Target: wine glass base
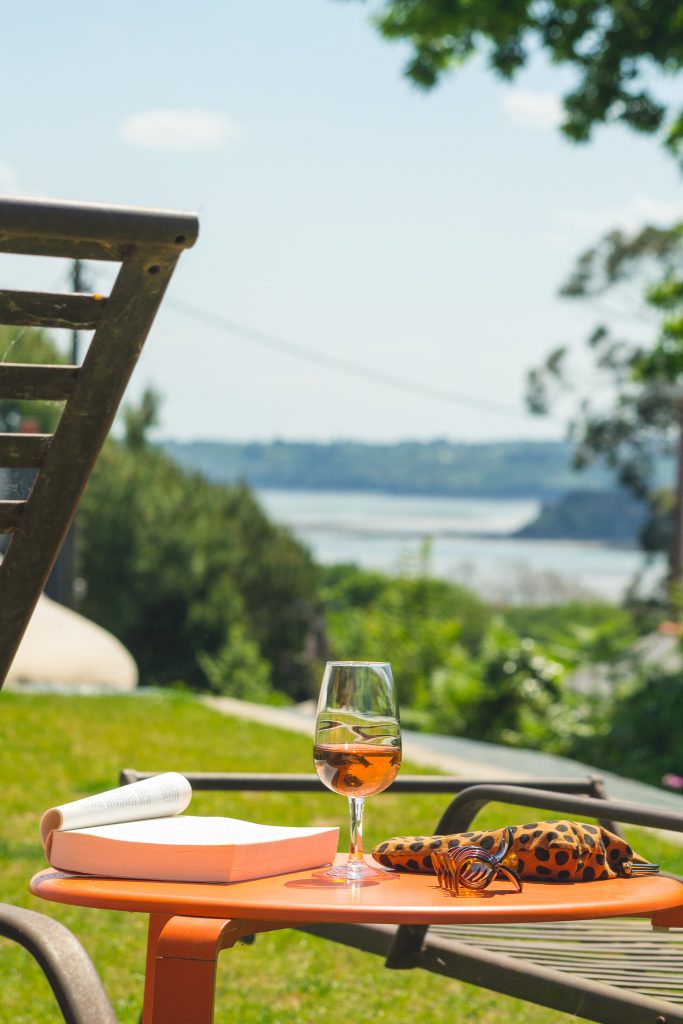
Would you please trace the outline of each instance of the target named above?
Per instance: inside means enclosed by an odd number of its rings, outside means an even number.
[[[350,861],[316,873],[318,877],[347,882],[370,880],[375,881],[386,880],[398,877],[397,873],[378,866],[371,865],[364,861]]]

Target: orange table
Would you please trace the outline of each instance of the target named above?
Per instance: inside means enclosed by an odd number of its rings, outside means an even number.
[[[523,893],[514,893],[505,882],[496,883],[481,895],[456,898],[439,890],[434,876],[401,874],[376,883],[364,883],[350,887],[321,880],[309,871],[232,884],[207,884],[140,881],[79,876],[46,869],[31,880],[31,892],[45,899],[67,904],[150,914],[143,1020],[143,1024],[209,1024],[213,1019],[216,962],[220,950],[231,947],[241,936],[306,923],[338,922],[399,924],[493,923],[583,919],[637,915],[651,916],[656,923],[683,926],[683,883],[660,876],[572,884],[524,883]]]

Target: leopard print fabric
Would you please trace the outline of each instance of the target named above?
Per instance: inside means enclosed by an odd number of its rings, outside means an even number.
[[[627,861],[644,862],[624,840],[600,826],[561,820],[529,823],[511,827],[513,838],[510,852],[517,856],[518,862],[515,869],[522,879],[540,881],[592,881],[624,876],[623,864]],[[376,846],[372,852],[374,858],[383,865],[399,871],[433,873],[432,852],[464,845],[477,845],[494,854],[500,849],[505,830],[498,829],[443,836],[398,836]]]

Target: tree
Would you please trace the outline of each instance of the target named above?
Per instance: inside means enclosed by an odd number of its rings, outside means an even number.
[[[143,682],[163,684],[181,680],[199,688],[228,689],[231,680],[219,681],[230,670],[243,691],[248,671],[257,672],[260,690],[265,690],[270,675],[274,686],[298,700],[313,695],[318,622],[317,570],[309,554],[285,529],[271,524],[247,487],[213,485],[199,475],[185,472],[161,451],[145,443],[146,411],[157,408],[148,395],[135,415],[127,414],[128,440],[107,442],[80,505],[80,573],[88,584],[82,612],[118,636],[136,658]]]
[[[527,63],[531,53],[542,49],[554,64],[568,65],[578,73],[578,84],[564,96],[564,134],[576,141],[587,141],[595,125],[619,121],[638,131],[648,133],[664,132],[664,142],[675,155],[683,149],[683,108],[669,112],[666,100],[656,96],[650,82],[652,68],[671,75],[683,69],[683,11],[678,0],[476,0],[384,0],[374,21],[386,39],[409,42],[413,52],[406,69],[407,76],[420,87],[428,89],[477,51],[485,52],[492,70],[506,79],[512,79]]]
[[[601,458],[614,470],[621,483],[648,504],[649,515],[640,537],[646,550],[667,552],[672,580],[681,576],[680,543],[674,544],[675,506],[670,490],[662,486],[663,463],[671,461],[680,443],[683,400],[683,226],[666,229],[647,227],[631,235],[613,230],[580,256],[560,294],[573,299],[592,299],[618,295],[625,289],[642,302],[631,318],[632,328],[645,321],[651,336],[646,342],[629,341],[602,322],[595,326],[587,341],[593,364],[593,384],[598,399],[580,398],[570,427],[574,445],[574,466],[580,469]],[[542,366],[529,372],[527,399],[530,410],[543,415],[573,385],[567,347],[553,349]],[[585,392],[585,384],[577,384],[574,389],[579,396]]]
[[[390,650],[401,707],[411,713],[425,701],[434,673],[446,667],[465,663],[481,644],[491,613],[487,606],[472,593],[457,585],[434,578],[431,573],[429,545],[425,546],[414,565],[406,564],[401,576],[391,577],[351,565],[338,565],[325,569],[323,596],[326,604],[329,639],[333,657],[345,657],[347,651],[354,651],[356,657],[368,660],[379,659]]]
[[[476,52],[485,52],[492,70],[509,81],[525,66],[533,52],[541,51],[555,64],[571,67],[577,74],[576,85],[565,93],[563,133],[576,142],[586,142],[597,125],[620,122],[637,131],[661,135],[669,151],[680,159],[683,153],[683,109],[656,95],[656,72],[672,76],[683,70],[683,6],[675,0],[442,0],[383,0],[374,21],[386,39],[407,41],[414,51],[405,73],[420,87],[431,89],[440,78]],[[660,315],[659,329],[651,346],[616,339],[605,325],[599,325],[589,340],[596,369],[611,376],[613,402],[601,412],[584,400],[574,421],[575,465],[582,467],[601,454],[626,486],[648,501],[651,514],[642,535],[645,545],[656,549],[669,545],[671,581],[680,589],[683,578],[683,276],[680,226],[665,230],[646,228],[630,238],[613,231],[581,258],[563,293],[576,297],[596,296],[655,267],[660,275],[646,282],[645,305]],[[529,404],[538,413],[548,407],[548,382],[566,384],[564,348],[553,350],[542,368],[530,377]],[[678,438],[678,483],[675,497],[654,488],[653,468],[661,452],[671,448]]]
[[[139,405],[126,405],[123,410],[125,445],[130,450],[140,451],[147,446],[149,430],[159,424],[161,401],[160,393],[151,388],[146,388],[141,398]]]

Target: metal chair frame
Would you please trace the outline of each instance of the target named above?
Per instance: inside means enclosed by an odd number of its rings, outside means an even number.
[[[683,928],[668,928],[665,915],[651,922],[641,918],[526,925],[479,925],[442,927],[339,924],[301,925],[298,930],[382,956],[388,969],[422,969],[603,1024],[683,1024]],[[400,776],[387,793],[442,793],[454,796],[433,830],[435,835],[469,831],[474,818],[485,805],[493,801],[596,819],[609,830],[621,834],[619,823],[683,832],[683,814],[608,799],[601,778],[527,780],[508,784],[443,776]],[[277,775],[233,773],[185,773],[195,790],[320,792],[324,788],[315,775]],[[156,773],[123,769],[120,784],[132,783]]]

